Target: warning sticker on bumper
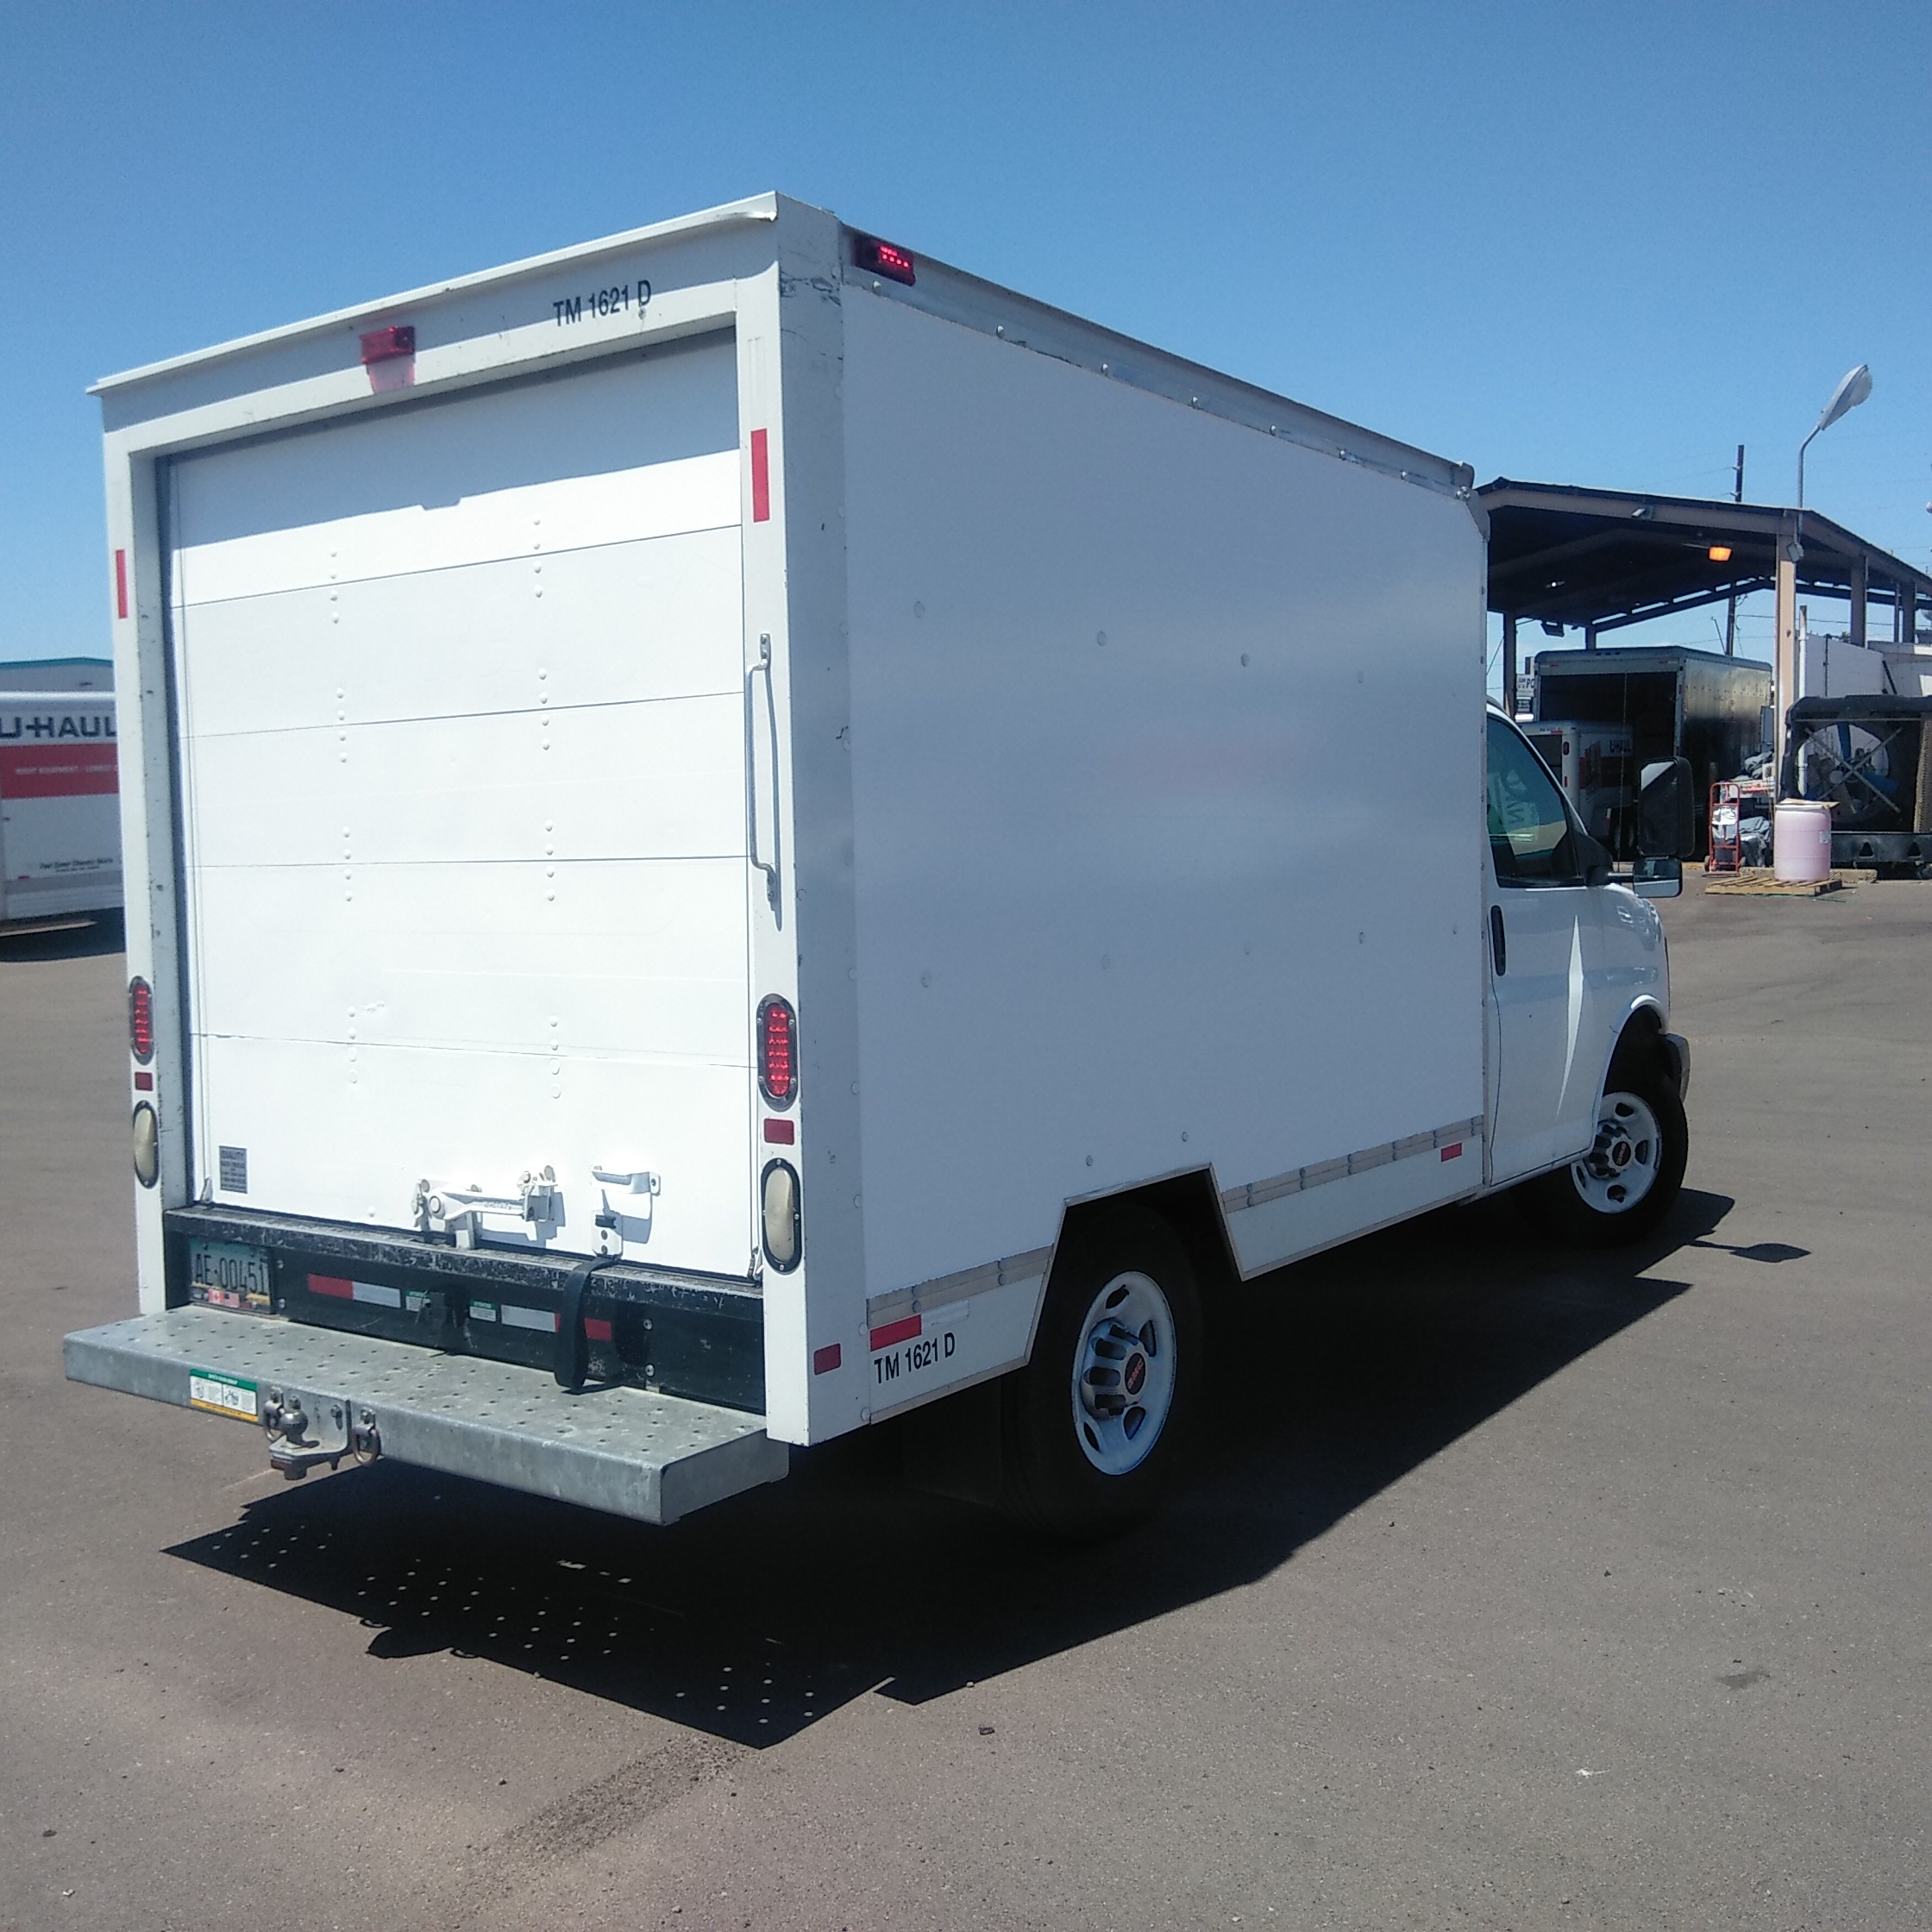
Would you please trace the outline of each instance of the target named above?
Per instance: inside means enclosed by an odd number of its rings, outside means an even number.
[[[257,1384],[244,1379],[213,1371],[198,1369],[190,1371],[191,1407],[251,1422],[260,1419]]]

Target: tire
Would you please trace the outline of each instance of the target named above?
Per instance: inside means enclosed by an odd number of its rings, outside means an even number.
[[[1151,1515],[1166,1495],[1189,1437],[1205,1368],[1199,1285],[1182,1245],[1165,1220],[1143,1210],[1124,1210],[1079,1232],[1056,1258],[1029,1364],[1002,1385],[1003,1499],[1007,1515],[1040,1531],[1069,1540],[1094,1540],[1117,1534]]]
[[[1519,1195],[1526,1209],[1546,1232],[1571,1245],[1603,1248],[1633,1242],[1650,1234],[1667,1214],[1680,1192],[1688,1153],[1688,1126],[1675,1083],[1665,1070],[1660,1051],[1640,1051],[1618,1053],[1597,1107],[1597,1140],[1586,1157],[1525,1184]]]

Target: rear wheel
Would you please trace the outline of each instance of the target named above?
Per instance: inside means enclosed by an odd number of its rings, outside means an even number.
[[[1188,1435],[1203,1364],[1199,1289],[1187,1255],[1169,1226],[1152,1214],[1130,1209],[1076,1233],[1056,1258],[1030,1364],[1009,1379],[1001,1394],[1006,1497],[1009,1513],[1057,1535],[1089,1540],[1116,1533],[1151,1514],[1166,1491]]]
[[[1606,1246],[1634,1241],[1653,1231],[1672,1206],[1680,1190],[1687,1158],[1688,1124],[1674,1083],[1654,1057],[1619,1055],[1599,1103],[1595,1141],[1588,1152],[1565,1168],[1528,1182],[1522,1191],[1523,1204],[1550,1233],[1577,1245]]]

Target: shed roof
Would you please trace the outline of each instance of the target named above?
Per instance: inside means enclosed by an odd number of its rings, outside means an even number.
[[[1796,580],[1800,594],[1849,599],[1862,570],[1867,601],[1916,610],[1932,602],[1932,577],[1814,511],[1711,499],[1523,482],[1499,477],[1476,492],[1490,521],[1489,608],[1496,612],[1603,630],[1686,611],[1772,586],[1778,552],[1794,543],[1800,548]]]

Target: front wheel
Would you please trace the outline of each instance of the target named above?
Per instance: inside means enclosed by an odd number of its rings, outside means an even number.
[[[1688,1130],[1684,1107],[1674,1085],[1659,1070],[1616,1067],[1598,1106],[1596,1138],[1590,1151],[1567,1166],[1527,1183],[1523,1191],[1523,1204],[1550,1233],[1577,1245],[1609,1246],[1634,1241],[1654,1230],[1680,1192],[1687,1159]]]
[[[1083,1540],[1114,1534],[1148,1515],[1163,1498],[1187,1436],[1202,1371],[1202,1329],[1197,1284],[1187,1255],[1167,1224],[1150,1213],[1127,1210],[1071,1237],[1057,1257],[1030,1361],[1004,1388],[1001,1423],[1008,1512],[1053,1534]]]

